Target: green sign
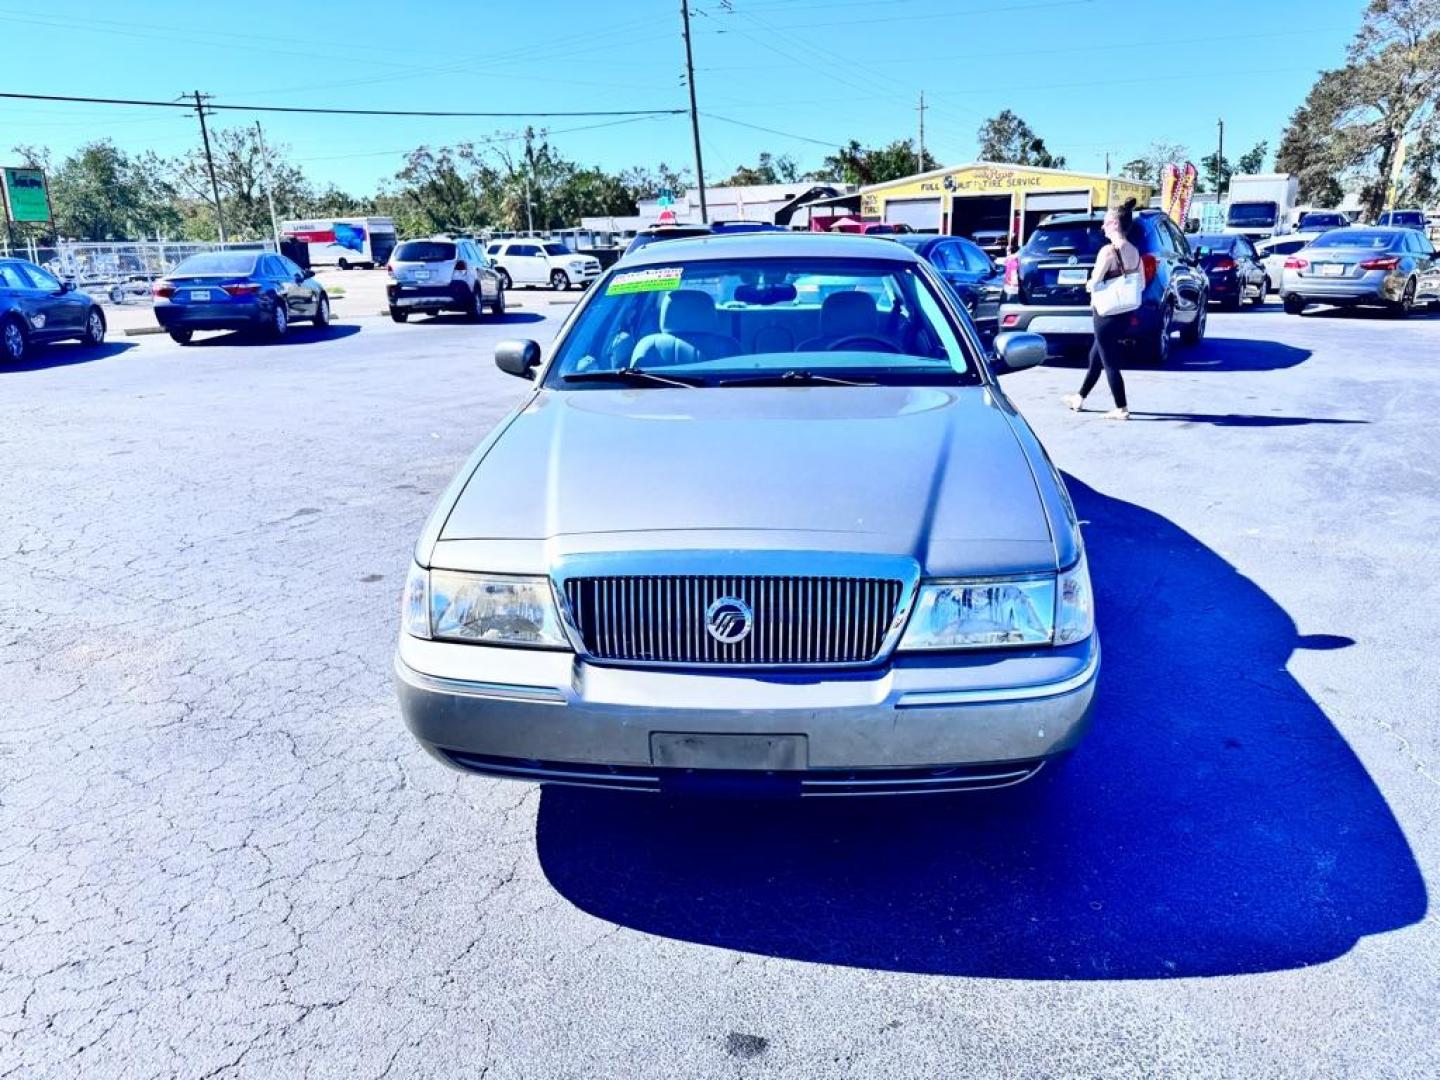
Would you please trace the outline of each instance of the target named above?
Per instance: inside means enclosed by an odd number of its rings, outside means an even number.
[[[10,219],[15,222],[49,222],[51,217],[44,173],[40,169],[7,167],[3,169],[5,199]]]

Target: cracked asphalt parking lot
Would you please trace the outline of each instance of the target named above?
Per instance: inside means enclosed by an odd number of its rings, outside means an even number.
[[[1063,365],[1015,375],[1006,384],[1066,474],[1087,529],[1107,656],[1092,737],[1065,765],[1023,789],[962,799],[807,804],[663,804],[649,797],[554,791],[457,775],[422,754],[401,725],[389,679],[398,597],[411,546],[437,494],[478,440],[525,392],[489,359],[500,336],[552,336],[562,309],[539,303],[501,326],[366,318],[269,347],[220,338],[185,349],[156,337],[53,350],[0,380],[0,1076],[973,1077],[1432,1077],[1440,1074],[1440,948],[1429,896],[1440,874],[1435,538],[1440,531],[1440,318],[1213,314],[1208,344],[1128,379],[1136,419],[1124,426],[1058,406],[1080,373]],[[614,498],[644,478],[617,470]]]

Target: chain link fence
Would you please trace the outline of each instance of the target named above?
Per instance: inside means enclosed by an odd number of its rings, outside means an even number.
[[[0,256],[26,259],[44,267],[60,279],[73,281],[79,289],[109,303],[148,302],[153,282],[168,273],[180,262],[191,255],[218,250],[276,250],[272,241],[221,243],[166,241],[116,242],[62,242],[57,245],[19,244],[12,247],[0,237]]]

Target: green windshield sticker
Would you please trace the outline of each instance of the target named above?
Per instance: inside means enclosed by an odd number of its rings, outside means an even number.
[[[679,288],[682,276],[682,267],[663,267],[618,274],[611,280],[606,290],[606,295],[614,295],[655,291],[671,291]]]

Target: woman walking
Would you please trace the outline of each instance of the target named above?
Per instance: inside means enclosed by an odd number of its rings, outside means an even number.
[[[1065,396],[1064,402],[1073,411],[1081,411],[1086,398],[1096,385],[1103,369],[1115,407],[1105,416],[1109,420],[1127,420],[1129,415],[1124,383],[1119,364],[1121,349],[1120,340],[1128,328],[1130,308],[1110,314],[1101,314],[1096,291],[1113,280],[1139,272],[1141,260],[1138,250],[1128,239],[1136,200],[1130,197],[1123,205],[1109,211],[1102,224],[1108,242],[1098,255],[1086,289],[1091,292],[1094,324],[1094,339],[1089,356],[1089,365],[1078,393]]]

